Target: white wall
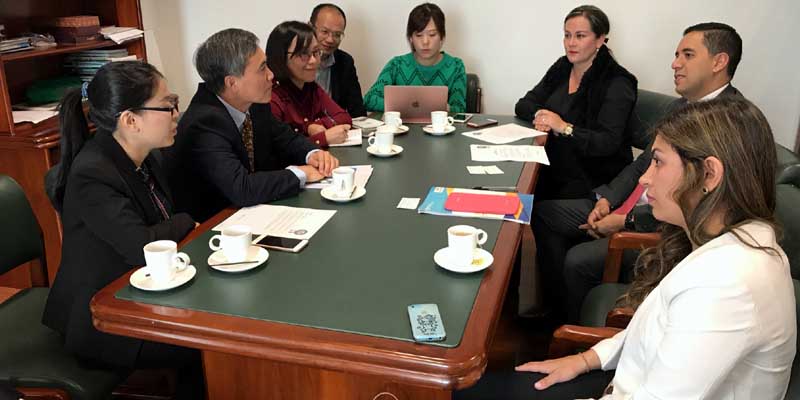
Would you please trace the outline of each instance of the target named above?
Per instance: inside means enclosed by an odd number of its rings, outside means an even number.
[[[796,20],[800,19],[800,0],[710,0],[706,1],[688,0],[656,1],[597,0],[593,2],[609,15],[612,27],[609,44],[620,62],[638,77],[640,88],[674,94],[670,64],[683,28],[698,22],[719,21],[733,25],[743,38],[744,54],[733,82],[746,96],[762,108],[770,122],[778,142],[793,149],[800,117],[800,55],[794,48]],[[515,102],[541,78],[547,69],[563,52],[561,41],[563,16],[582,2],[513,0],[495,2],[472,0],[438,0],[447,17],[446,51],[463,59],[468,72],[479,74],[484,95],[484,113],[512,114]],[[200,80],[192,65],[192,54],[197,45],[214,32],[229,27],[238,27],[257,33],[263,44],[274,25],[289,19],[307,20],[316,0],[271,1],[241,0],[141,0],[145,28],[153,31],[152,39],[147,42],[149,58],[157,62],[169,80],[171,87],[187,104]],[[337,2],[343,7],[349,19],[342,48],[354,55],[363,91],[367,90],[389,57],[409,51],[404,35],[407,16],[411,9],[422,1],[378,0],[367,1],[343,0]]]

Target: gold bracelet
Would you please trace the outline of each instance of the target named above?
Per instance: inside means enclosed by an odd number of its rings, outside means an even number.
[[[584,362],[585,366],[586,364],[586,371],[585,369],[584,373],[587,373],[591,371],[591,369],[588,361],[585,357],[583,352],[578,353],[578,354]]]

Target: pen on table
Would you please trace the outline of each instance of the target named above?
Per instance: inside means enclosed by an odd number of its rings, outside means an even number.
[[[250,264],[259,262],[259,260],[253,260],[251,261],[232,262],[228,262],[213,264],[209,264],[210,267],[226,266],[244,264]],[[258,243],[257,246],[259,246]]]
[[[515,191],[517,190],[516,186],[475,186],[471,189],[478,190],[484,190],[503,191]]]

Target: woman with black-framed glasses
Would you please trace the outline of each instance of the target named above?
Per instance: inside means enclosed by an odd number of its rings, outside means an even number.
[[[187,213],[173,213],[173,200],[162,168],[153,151],[173,144],[178,119],[178,97],[169,91],[163,75],[149,64],[137,61],[111,62],[100,68],[91,82],[66,94],[59,107],[61,130],[61,160],[57,175],[48,192],[55,207],[60,211],[63,224],[63,239],[61,263],[49,294],[42,322],[62,335],[65,347],[83,362],[97,367],[117,370],[137,368],[177,368],[179,377],[178,388],[180,398],[201,398],[204,394],[199,354],[195,350],[103,333],[93,326],[89,303],[95,293],[132,269],[145,265],[143,246],[155,240],[181,241],[197,224]],[[83,100],[88,103],[88,116],[96,129],[92,135],[83,111]]]
[[[278,120],[288,123],[295,131],[308,137],[310,141],[322,147],[326,147],[330,144],[337,144],[345,141],[352,122],[351,116],[331,99],[321,86],[316,83],[316,76],[320,63],[322,52],[314,33],[314,29],[308,24],[296,21],[287,21],[278,25],[269,36],[265,49],[268,66],[274,72],[276,85],[273,89],[273,96],[271,102],[271,110]]]

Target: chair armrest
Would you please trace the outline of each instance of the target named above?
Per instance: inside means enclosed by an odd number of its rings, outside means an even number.
[[[0,304],[4,303],[5,301],[14,296],[22,290],[22,289],[15,288],[9,287],[0,287]]]
[[[623,251],[627,249],[643,249],[655,246],[660,240],[662,236],[658,233],[650,233],[628,232],[623,231],[613,234],[609,240],[608,247],[608,253],[606,257],[602,281],[604,283],[615,283],[619,282],[619,278],[622,259]]]
[[[59,400],[69,400],[70,398],[69,394],[65,391],[61,389],[51,388],[46,388],[44,387],[40,388],[18,387],[14,389],[22,394],[24,399],[36,399]]]
[[[634,312],[633,308],[616,308],[608,312],[606,319],[606,327],[610,327],[614,328],[625,329],[628,325],[633,316]]]
[[[549,349],[549,358],[556,358],[565,356],[570,354],[574,354],[577,350],[587,349],[604,339],[611,337],[622,330],[621,329],[608,327],[588,327],[573,325],[563,325],[554,332]]]

